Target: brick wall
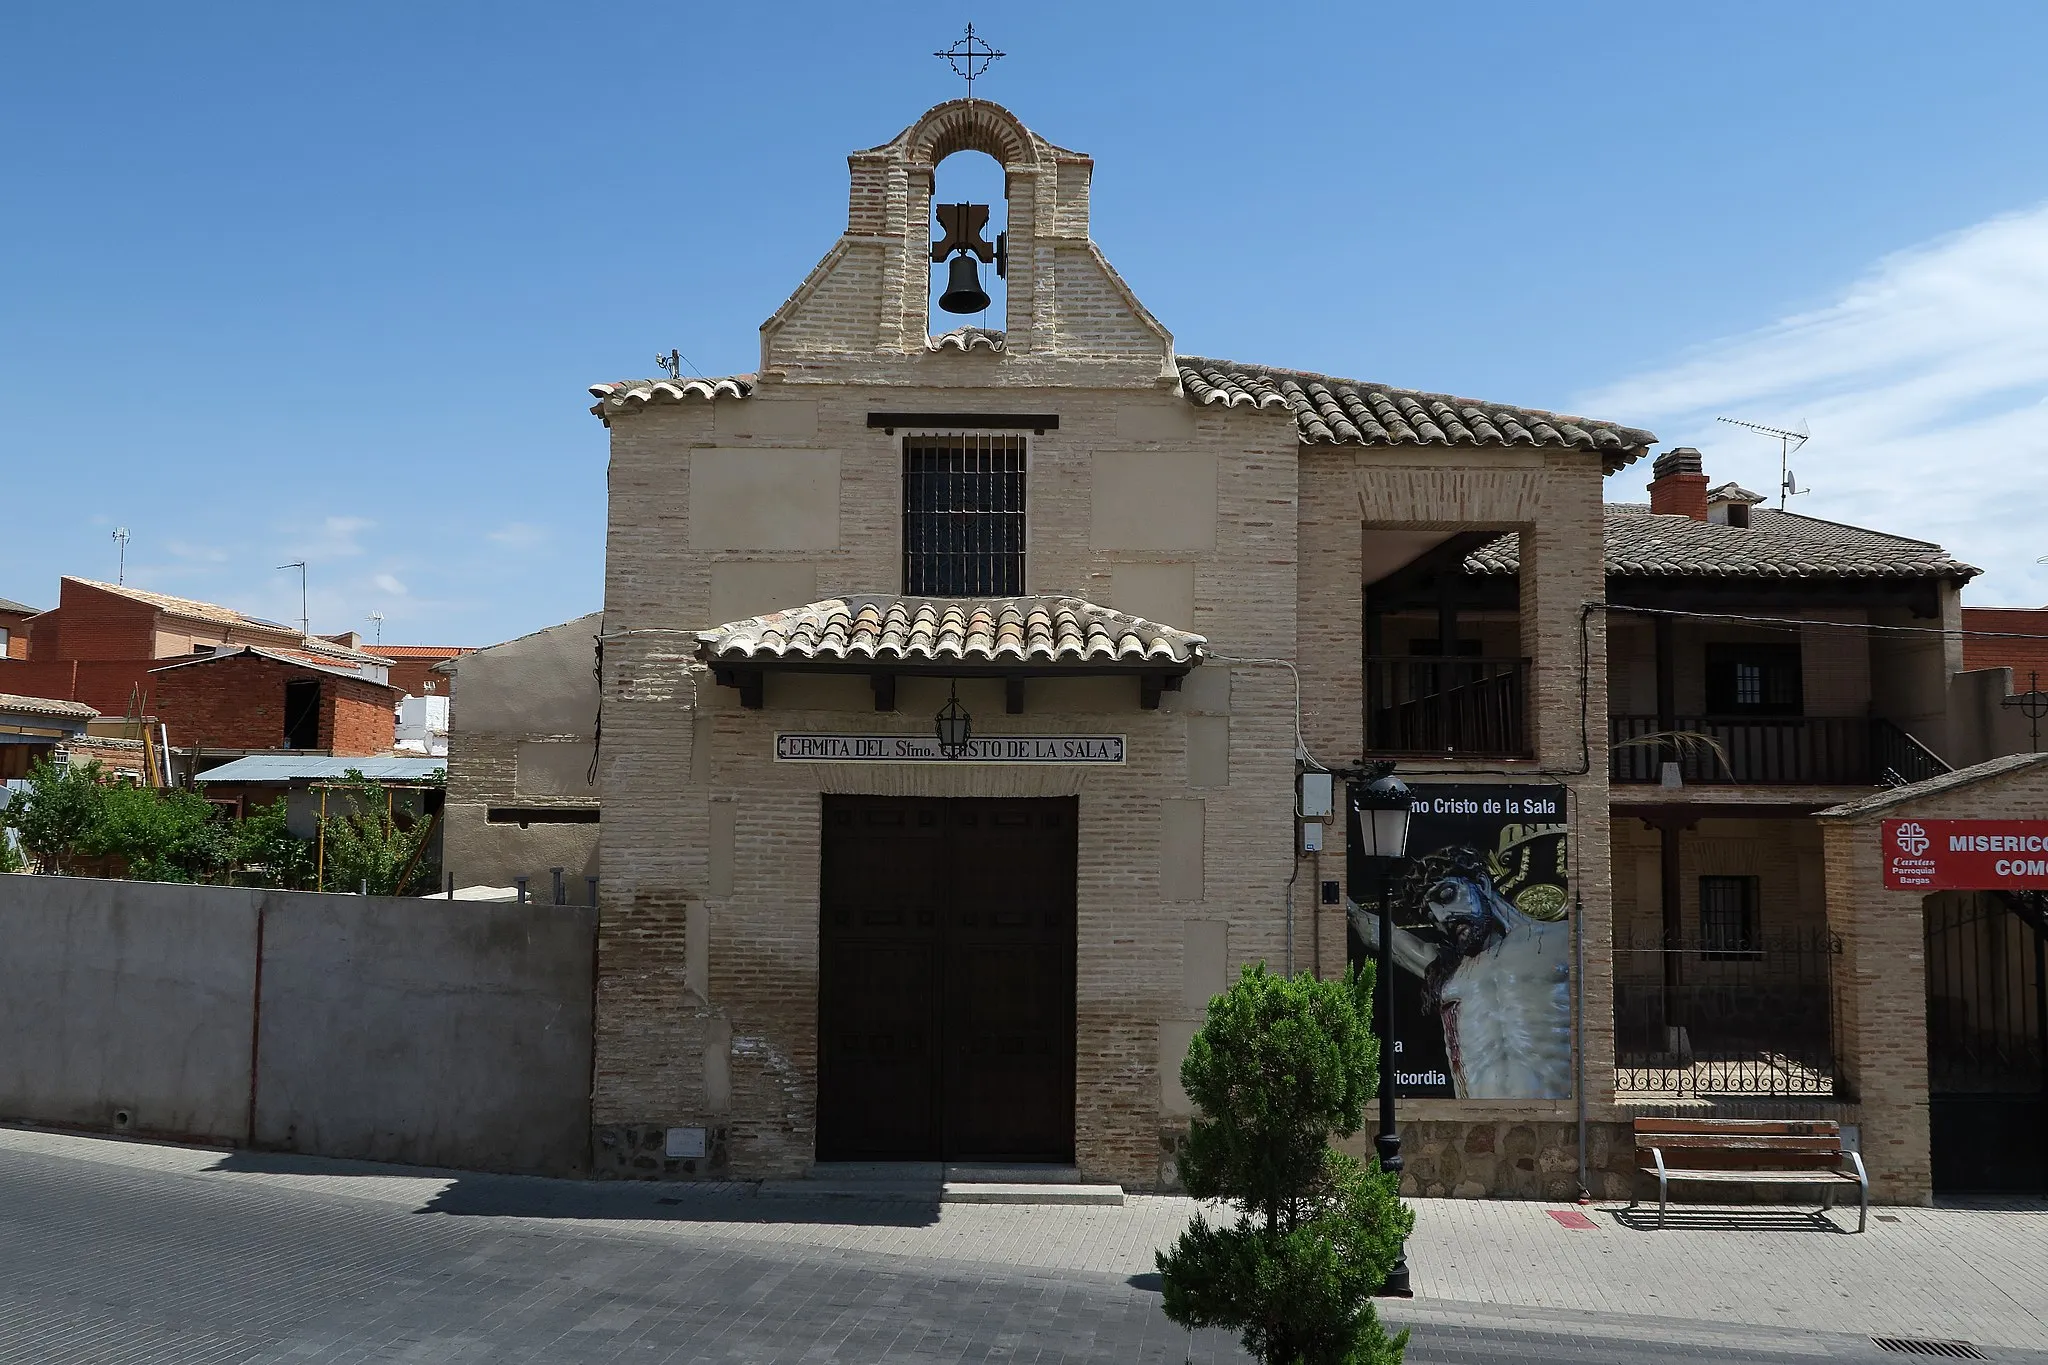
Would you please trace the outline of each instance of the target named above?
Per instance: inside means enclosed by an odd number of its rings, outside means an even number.
[[[0,611],[0,629],[7,632],[6,647],[0,650],[0,658],[23,660],[28,658],[29,638],[29,624],[34,614]]]
[[[2048,608],[2009,608],[1963,607],[1962,614],[1964,631],[1985,633],[1965,636],[1962,643],[1965,668],[1971,670],[2001,667],[2012,668],[2014,690],[2025,691],[2030,670],[2048,681]]]
[[[67,578],[61,582],[59,608],[45,616],[55,615],[54,632],[38,620],[31,657],[38,660],[57,658],[85,661],[123,661],[156,657],[154,634],[158,610],[141,602]]]
[[[394,657],[378,654],[388,660],[387,680],[404,693],[413,696],[450,695],[451,678],[433,671],[438,665],[454,655],[430,657]],[[378,650],[372,646],[363,646],[365,652],[379,654]]]
[[[150,675],[156,686],[155,712],[168,728],[173,747],[272,749],[283,747],[285,684],[296,681],[317,681],[321,687],[318,747],[338,755],[365,756],[389,753],[394,736],[393,704],[398,694],[388,686],[292,666],[257,656],[244,655],[166,669]]]
[[[1871,1177],[1873,1198],[1902,1203],[1929,1203],[1932,1197],[1928,1097],[1924,898],[1917,893],[1884,889],[1881,821],[1916,817],[1950,819],[2048,819],[2048,768],[2036,762],[1968,786],[1937,792],[1856,816],[1822,817],[1828,921],[1845,945],[1837,976],[1844,1069],[1861,1126],[1862,1151]]]
[[[75,661],[0,661],[0,691],[83,702],[108,715],[127,715],[132,699],[139,689],[144,714],[153,713],[154,680],[149,671],[155,660],[79,662]]]

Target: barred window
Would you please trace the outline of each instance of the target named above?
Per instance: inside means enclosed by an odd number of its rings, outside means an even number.
[[[1758,949],[1758,879],[1751,876],[1702,876],[1699,881],[1701,929],[1701,947],[1709,960],[1755,955]]]
[[[907,595],[940,597],[1017,596],[1024,592],[1025,439],[1018,436],[908,436],[904,442],[903,506],[904,590]]]

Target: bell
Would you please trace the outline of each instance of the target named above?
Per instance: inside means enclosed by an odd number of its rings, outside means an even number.
[[[948,287],[939,300],[939,309],[956,314],[976,315],[989,307],[990,299],[980,286],[976,261],[971,255],[963,253],[954,257],[950,263]]]

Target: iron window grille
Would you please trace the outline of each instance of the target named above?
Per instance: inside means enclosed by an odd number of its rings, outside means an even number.
[[[1756,954],[1758,949],[1758,878],[1751,876],[1702,876],[1699,880],[1699,896],[1702,949],[1707,960],[1738,959]]]
[[[935,597],[1018,596],[1024,592],[1026,438],[1014,436],[948,435],[904,438],[903,513],[904,590],[907,595]]]

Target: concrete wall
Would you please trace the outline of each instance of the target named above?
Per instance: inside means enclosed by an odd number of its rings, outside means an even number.
[[[2025,686],[2016,687],[2012,668],[1988,667],[1950,675],[1948,692],[1947,745],[1942,755],[1955,767],[1970,766],[1998,756],[2033,751],[2034,731],[2029,719],[2017,708],[2004,705],[2006,698]],[[2044,723],[2043,733],[2048,735],[2048,723]]]
[[[581,1171],[588,1132],[589,1038],[594,916],[585,909],[300,894],[271,896],[265,918],[255,1137],[258,1146],[376,1160],[512,1171]]]
[[[262,892],[225,888],[194,895],[194,888],[148,883],[46,877],[0,876],[0,1116],[98,1129],[120,1129],[232,1141],[246,1135],[249,1117],[252,1008],[256,971],[256,923]]]
[[[594,928],[589,910],[274,892],[251,889],[24,876],[0,881],[0,1118],[257,1145],[318,1154],[495,1170],[576,1174],[587,1168],[590,998]]]

